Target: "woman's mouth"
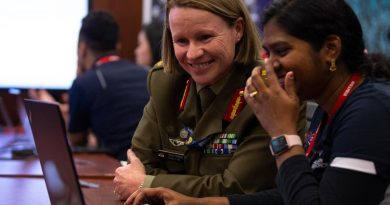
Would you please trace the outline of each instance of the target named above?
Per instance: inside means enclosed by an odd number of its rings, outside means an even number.
[[[187,63],[192,67],[198,69],[203,69],[209,67],[211,63],[212,65],[213,61],[207,61],[209,62],[197,63]]]

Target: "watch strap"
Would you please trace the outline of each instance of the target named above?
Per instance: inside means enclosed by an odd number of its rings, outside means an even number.
[[[287,141],[288,147],[290,148],[294,146],[298,146],[297,145],[301,146],[303,145],[300,136],[296,135],[285,135],[287,134],[284,135]]]

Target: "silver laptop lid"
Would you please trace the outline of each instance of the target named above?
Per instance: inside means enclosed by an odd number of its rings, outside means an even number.
[[[33,134],[37,151],[40,161],[51,203],[54,205],[83,205],[85,204],[78,179],[72,155],[66,134],[65,124],[60,111],[59,105],[55,103],[50,103],[41,101],[25,99],[24,102]]]

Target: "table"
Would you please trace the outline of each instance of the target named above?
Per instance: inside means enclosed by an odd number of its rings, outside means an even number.
[[[105,154],[99,153],[95,153],[93,154],[75,154],[74,159],[76,167],[77,172],[80,178],[102,178],[113,179],[115,169],[120,166],[120,162],[110,157]],[[0,177],[43,177],[43,176],[39,160],[37,157],[30,157],[23,159],[0,159]]]
[[[39,160],[35,155],[24,159],[0,158],[0,205],[18,205],[22,204],[41,205],[49,205],[50,201],[43,176]],[[95,183],[99,185],[99,188],[82,188],[84,198],[87,205],[116,205],[123,204],[113,193],[114,185],[112,181],[115,169],[120,166],[120,162],[102,153],[81,153],[77,154],[74,154],[74,160],[79,178],[85,181]],[[10,138],[0,138],[0,145],[7,144]],[[7,153],[1,153],[5,156]]]
[[[50,200],[47,191],[44,179],[42,178],[14,177],[0,177],[0,205],[18,205],[22,204],[37,205],[50,205]],[[96,183],[99,184],[100,188],[82,188],[82,190],[86,204],[89,205],[120,205],[124,204],[116,198],[112,191],[114,187],[112,180],[104,179],[89,179],[85,181]]]

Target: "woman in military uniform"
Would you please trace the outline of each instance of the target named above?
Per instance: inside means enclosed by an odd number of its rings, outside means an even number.
[[[116,186],[114,192],[122,199],[126,199],[141,186],[146,187],[167,187],[190,196],[215,196],[239,193],[250,193],[274,187],[274,181],[276,166],[268,147],[270,138],[245,102],[242,94],[246,81],[254,67],[261,65],[261,48],[258,33],[242,1],[232,0],[215,1],[205,0],[171,0],[167,2],[165,27],[163,39],[163,62],[153,68],[148,77],[148,87],[150,98],[132,141],[132,151],[129,151],[129,165],[117,169],[114,181]],[[303,137],[305,127],[304,106],[302,106],[301,118],[298,123],[300,133]]]

